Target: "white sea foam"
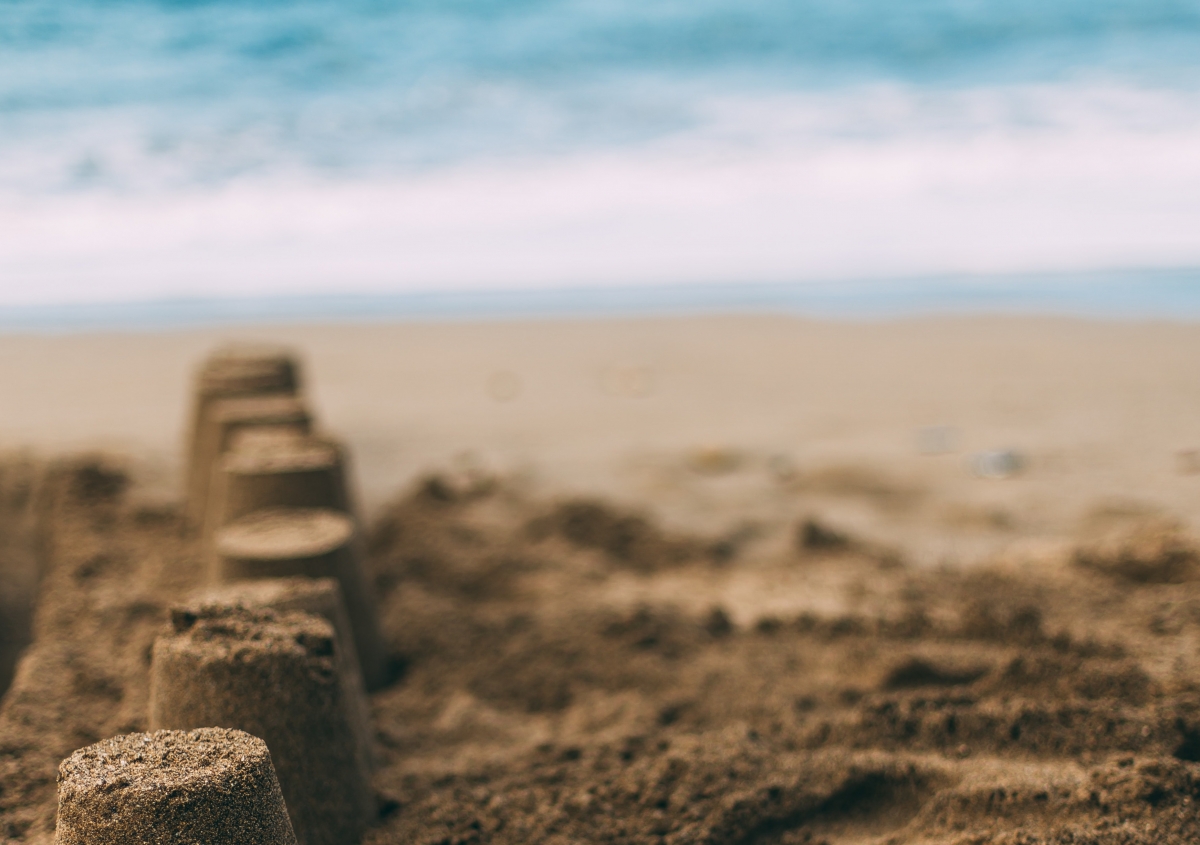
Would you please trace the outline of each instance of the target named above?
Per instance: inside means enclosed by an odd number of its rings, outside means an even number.
[[[1200,265],[1200,97],[1191,92],[1108,85],[1063,84],[941,92],[889,85],[828,94],[711,98],[700,103],[693,128],[648,141],[524,157],[471,157],[438,167],[335,171],[304,168],[290,162],[206,181],[172,176],[49,190],[10,178],[0,196],[0,297],[3,304],[197,295],[438,290],[682,282],[793,281],[956,273],[1001,273]],[[78,154],[78,137],[8,147],[4,172],[55,168],[50,162]],[[139,173],[139,140],[119,125],[97,133],[127,170]],[[185,149],[169,173],[188,169]]]

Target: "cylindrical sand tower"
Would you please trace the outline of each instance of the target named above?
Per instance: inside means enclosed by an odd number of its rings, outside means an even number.
[[[254,512],[220,529],[214,537],[215,561],[214,580],[219,583],[239,580],[299,576],[314,578],[331,577],[339,582],[352,627],[356,648],[367,689],[376,689],[385,681],[386,659],[374,600],[360,554],[353,520],[347,514],[325,509],[280,508]]]
[[[270,428],[277,431],[307,434],[311,427],[311,418],[304,404],[295,396],[277,395],[221,399],[209,403],[200,419],[193,443],[194,459],[189,477],[187,512],[190,523],[197,527],[204,526],[214,466],[220,456],[226,452],[235,436],[246,428]]]
[[[269,609],[281,612],[295,611],[322,617],[333,626],[337,639],[346,694],[355,712],[355,729],[368,761],[374,763],[376,759],[369,709],[352,629],[338,582],[331,578],[291,577],[241,581],[204,588],[193,593],[189,602],[172,611],[203,615],[206,607],[215,606]]]
[[[300,845],[352,845],[359,840],[376,813],[367,764],[355,739],[352,706],[343,690],[334,630],[328,622],[312,615],[226,607],[204,609],[201,614],[177,613],[173,615],[174,634],[157,639],[153,651],[150,688],[150,721],[152,728],[188,728],[211,725],[236,728],[261,737],[268,745]]]
[[[196,730],[130,734],[109,739],[76,751],[59,766],[56,845],[297,845],[266,742],[241,731],[209,727]]]
[[[195,519],[204,507],[204,497],[199,487],[207,486],[209,467],[203,466],[203,457],[200,452],[203,421],[211,404],[219,400],[246,396],[295,395],[299,389],[299,369],[293,355],[286,350],[272,347],[239,345],[220,349],[208,358],[196,375],[193,404],[187,441],[188,454],[186,459],[188,513],[195,525],[200,524]]]
[[[207,510],[205,535],[210,536],[220,527],[258,510],[277,507],[324,508],[352,514],[346,479],[343,449],[328,439],[287,435],[257,436],[253,428],[236,437],[231,449],[216,460]]]

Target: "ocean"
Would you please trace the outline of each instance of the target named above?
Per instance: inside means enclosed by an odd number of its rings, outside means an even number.
[[[882,312],[973,303],[1173,315],[1194,306],[1200,265],[1200,0],[661,0],[408,0],[0,0],[0,324],[70,321],[78,312],[189,315],[331,309],[329,314],[421,311],[480,312],[759,306]]]

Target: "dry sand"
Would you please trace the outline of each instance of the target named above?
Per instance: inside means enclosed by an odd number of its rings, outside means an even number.
[[[853,470],[857,478],[828,478],[825,487],[888,484],[932,490],[930,515],[945,522],[987,520],[989,510],[1003,510],[1026,531],[1062,530],[1100,499],[1132,500],[1200,514],[1200,478],[1178,470],[1200,470],[1200,459],[1179,458],[1181,451],[1200,449],[1200,385],[1193,372],[1200,355],[1200,326],[1166,323],[1095,323],[1062,319],[979,317],[838,325],[773,316],[620,321],[265,327],[152,334],[0,337],[0,448],[32,447],[46,453],[101,445],[139,456],[173,494],[188,406],[189,376],[201,358],[224,339],[262,340],[294,345],[304,357],[308,390],[321,423],[349,442],[368,514],[423,470],[473,458],[490,470],[526,472],[546,489],[604,493],[631,502],[651,502],[669,519],[705,525],[773,507],[772,515],[790,511],[768,480],[773,468]],[[964,453],[1008,447],[1023,452],[1033,471],[1002,484],[976,480],[962,469]],[[732,449],[743,459],[738,472],[703,476],[685,471],[690,452],[709,447]],[[918,454],[918,429],[942,425],[956,429],[956,450],[936,457]],[[848,506],[846,519],[874,518]]]
[[[393,680],[371,698],[382,759],[374,784],[380,816],[369,843],[1185,842],[1200,834],[1200,559],[1193,533],[1200,502],[1199,326],[987,318],[839,325],[773,317],[613,322],[276,328],[220,333],[0,338],[3,443],[45,456],[88,445],[120,453],[99,463],[11,458],[0,473],[4,560],[13,573],[44,572],[33,639],[0,712],[0,833],[11,840],[45,842],[52,833],[55,767],[70,751],[108,736],[145,728],[148,651],[169,607],[198,585],[201,553],[182,532],[175,495],[190,369],[223,337],[286,342],[305,354],[307,385],[320,423],[347,439],[372,526],[369,543]],[[970,468],[1015,471],[1009,478],[984,478]],[[12,587],[7,605],[19,615],[22,591]]]

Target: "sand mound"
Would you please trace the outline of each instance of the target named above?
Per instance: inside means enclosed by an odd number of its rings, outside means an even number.
[[[1161,519],[1151,519],[1111,535],[1077,550],[1074,558],[1077,565],[1134,583],[1175,583],[1200,578],[1200,549],[1175,521]]]

